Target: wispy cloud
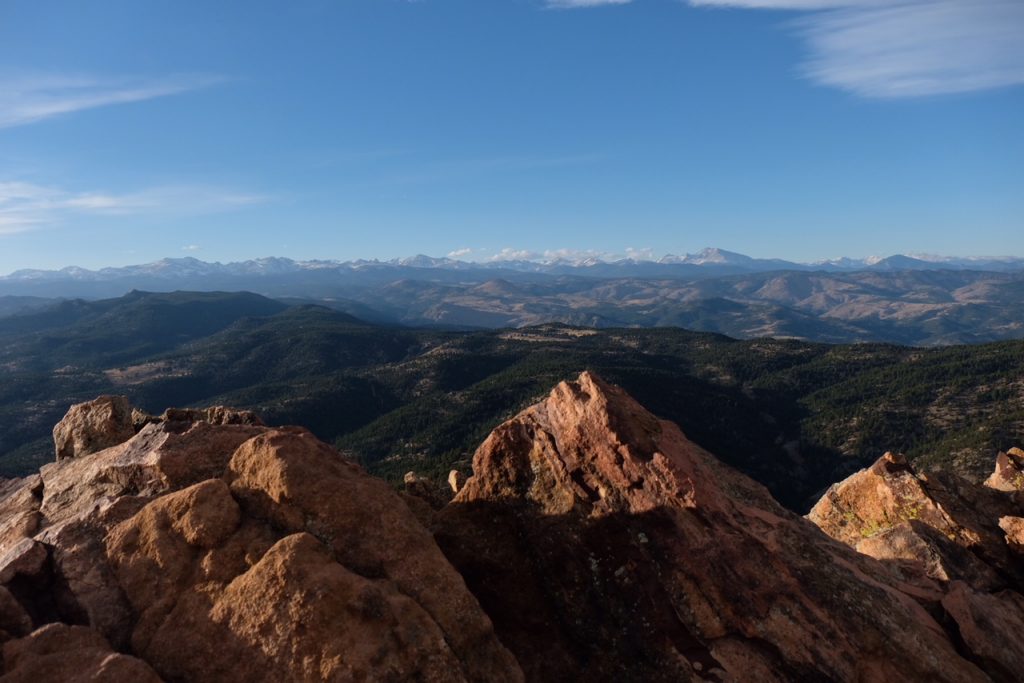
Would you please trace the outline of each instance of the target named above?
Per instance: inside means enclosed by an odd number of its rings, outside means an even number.
[[[782,9],[805,10],[858,6],[894,4],[894,0],[689,0],[691,5],[700,6],[722,6],[758,9]]]
[[[82,110],[141,101],[178,94],[222,82],[222,77],[197,75],[168,77],[157,79],[118,78],[46,73],[22,73],[0,72],[0,128],[25,125]]]
[[[588,8],[603,6],[628,4],[633,0],[547,0],[546,6],[553,9],[565,9]]]
[[[18,181],[0,182],[0,235],[18,233],[65,221],[76,216],[118,216],[163,215],[178,216],[228,211],[262,203],[269,199],[265,196],[211,187],[187,186],[166,186],[149,188],[129,193],[74,192],[55,187]]]
[[[1024,78],[1024,3],[1020,0],[689,0],[690,5],[810,11],[793,24],[808,43],[810,54],[801,71],[816,82],[869,97],[907,97],[969,92],[1022,84]]]

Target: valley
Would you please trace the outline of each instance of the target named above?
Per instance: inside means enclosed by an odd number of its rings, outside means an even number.
[[[893,449],[936,468],[948,469],[978,480],[989,470],[992,453],[1021,441],[1024,434],[1024,341],[924,349],[884,344],[826,345],[783,339],[738,340],[721,335],[673,328],[587,328],[550,324],[513,329],[457,331],[372,324],[319,305],[290,306],[252,294],[200,293],[136,294],[95,302],[64,302],[54,308],[0,320],[0,363],[4,367],[0,398],[0,474],[21,476],[53,458],[49,430],[71,404],[106,393],[122,394],[154,414],[172,406],[227,404],[256,411],[270,424],[302,424],[377,474],[397,483],[410,470],[442,479],[452,467],[466,467],[474,448],[492,428],[544,394],[555,383],[589,368],[626,388],[661,418],[677,422],[687,436],[761,482],[785,505],[802,512],[828,485]]]

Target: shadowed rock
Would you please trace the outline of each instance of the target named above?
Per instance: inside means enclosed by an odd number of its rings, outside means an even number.
[[[530,680],[696,680],[983,681],[987,676],[957,653],[942,627],[906,592],[900,572],[824,536],[816,527],[779,506],[763,487],[727,467],[686,439],[676,425],[658,420],[619,389],[586,372],[575,382],[560,383],[548,398],[497,428],[474,454],[472,477],[437,518],[436,538],[492,618],[501,640],[514,652]]]
[[[999,454],[994,475],[982,487],[950,474],[930,475],[917,472],[903,457],[887,454],[872,466],[833,486],[811,511],[807,517],[832,536],[873,557],[902,563],[914,573],[938,580],[939,599],[918,595],[933,612],[941,609],[969,657],[982,665],[995,680],[1016,681],[1024,667],[1024,643],[1018,638],[1007,638],[1006,634],[1024,632],[1024,566],[1019,555],[1024,532],[1019,515],[1024,514],[1014,487],[1005,484],[1015,479],[1016,448]]]
[[[832,488],[811,514],[817,525],[780,507],[762,486],[728,468],[613,386],[587,372],[495,430],[475,453],[472,478],[456,482],[457,497],[439,510],[372,477],[302,428],[267,428],[249,413],[221,408],[132,417],[132,435],[110,447],[46,465],[39,476],[0,483],[0,640],[5,680],[214,681],[566,681],[1010,681],[1024,668],[1024,622],[1020,584],[1023,511],[1017,494],[946,477],[925,476],[894,455]],[[413,475],[407,483],[413,493],[429,483]]]
[[[21,639],[8,642],[3,646],[4,682],[9,683],[39,683],[43,681],[58,681],[69,683],[159,683],[161,679],[146,663],[136,658],[114,652],[104,638],[92,629],[62,624],[50,624]]]

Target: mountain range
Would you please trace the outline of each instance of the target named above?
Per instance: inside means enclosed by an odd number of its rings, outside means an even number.
[[[142,280],[180,281],[185,285],[202,278],[219,278],[272,277],[296,273],[325,272],[340,277],[363,275],[368,282],[381,271],[407,275],[407,269],[453,271],[511,271],[523,273],[601,277],[701,277],[786,270],[829,272],[916,270],[974,270],[1004,272],[1024,270],[1024,258],[1008,257],[947,257],[926,255],[828,259],[810,263],[757,258],[717,248],[706,248],[696,253],[679,256],[668,254],[659,259],[607,258],[592,256],[517,259],[495,258],[481,263],[444,257],[439,258],[421,255],[384,261],[374,260],[335,261],[331,260],[296,260],[280,257],[270,257],[231,263],[205,262],[193,257],[169,258],[146,264],[90,270],[73,266],[57,270],[22,269],[0,278],[0,292],[13,294],[21,287],[41,286],[45,283],[68,282],[88,283]]]
[[[374,323],[454,329],[487,329],[557,323],[595,327],[643,327],[676,326],[744,338],[771,337],[837,343],[876,341],[922,346],[985,342],[1024,337],[1024,269],[1012,267],[1015,261],[978,262],[968,269],[960,261],[930,262],[898,257],[874,261],[871,265],[833,267],[832,272],[775,261],[760,261],[718,250],[708,250],[677,264],[635,261],[571,263],[512,262],[481,264],[423,257],[392,262],[296,262],[285,259],[268,259],[223,265],[190,259],[168,260],[142,266],[104,270],[24,271],[0,279],[0,317],[51,307],[64,300],[117,298],[130,291],[249,291],[286,302],[324,305]]]

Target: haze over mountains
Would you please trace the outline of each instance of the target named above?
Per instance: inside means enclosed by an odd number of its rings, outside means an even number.
[[[96,270],[68,268],[57,271],[21,270],[0,279],[0,316],[50,305],[53,299],[119,297],[131,291],[248,291],[283,300],[323,304],[366,320],[392,324],[470,329],[512,327],[554,322],[595,327],[640,326],[678,326],[748,338],[771,336],[837,343],[879,341],[925,346],[992,341],[1024,337],[1024,258],[985,259],[896,256],[856,260],[845,258],[805,265],[776,259],[757,259],[719,249],[706,249],[696,254],[664,257],[658,260],[578,258],[495,260],[481,263],[423,256],[387,261],[296,261],[281,257],[230,263],[208,263],[194,258],[166,259],[149,264]]]
[[[857,259],[845,257],[802,263],[780,259],[755,258],[711,246],[694,254],[677,255],[668,254],[658,259],[604,257],[592,255],[508,253],[481,262],[423,255],[387,260],[297,260],[281,257],[269,257],[230,263],[206,262],[193,257],[167,258],[151,263],[93,270],[72,266],[57,270],[21,269],[0,278],[0,292],[7,294],[19,293],[18,289],[58,282],[115,282],[137,278],[143,279],[191,281],[204,278],[231,277],[270,277],[307,272],[330,272],[340,276],[359,274],[368,282],[381,271],[396,273],[410,269],[471,272],[480,271],[507,271],[556,275],[652,277],[702,277],[787,270],[831,272],[917,270],[974,270],[1009,272],[1024,270],[1024,257],[952,257],[925,255],[898,255]]]

